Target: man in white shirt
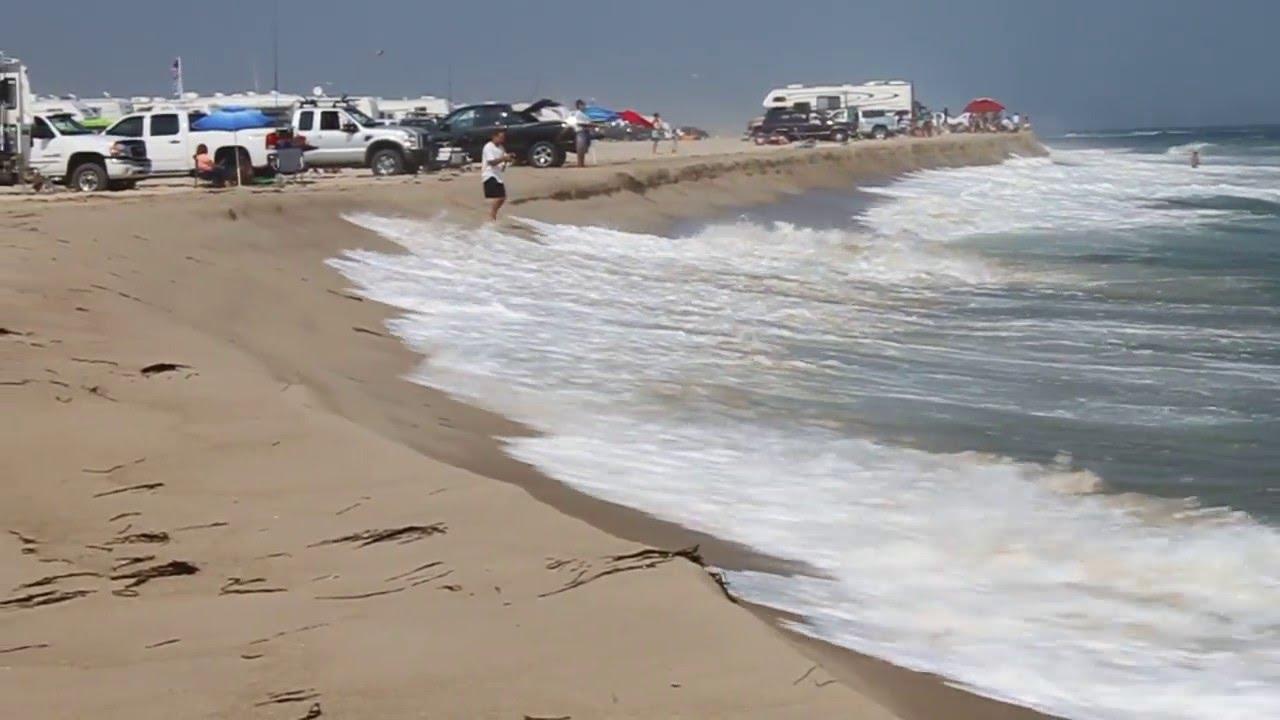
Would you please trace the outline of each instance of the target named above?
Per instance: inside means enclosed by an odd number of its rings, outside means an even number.
[[[575,110],[568,121],[575,131],[575,148],[579,167],[585,167],[585,159],[591,145],[591,126],[593,122],[585,111],[586,106],[584,101],[580,99],[575,102]]]
[[[484,197],[491,201],[490,220],[496,223],[499,210],[504,204],[506,199],[506,191],[503,173],[507,165],[511,162],[512,156],[505,151],[505,130],[499,128],[492,136],[490,141],[483,147],[481,160],[482,166],[482,178]]]

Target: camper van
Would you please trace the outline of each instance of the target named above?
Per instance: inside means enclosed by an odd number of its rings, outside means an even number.
[[[866,110],[881,110],[892,113],[909,113],[913,111],[914,96],[912,83],[900,80],[871,81],[858,85],[812,85],[794,84],[772,90],[766,96],[762,105],[766,108],[779,107],[792,108],[799,104],[808,104],[811,111],[833,111],[848,107],[856,107]]]
[[[857,126],[862,135],[883,137],[896,131],[902,119],[909,119],[914,109],[914,92],[911,82],[899,80],[868,81],[858,85],[812,85],[794,84],[772,90],[766,95],[762,104],[766,108],[796,108],[825,113],[833,120]]]

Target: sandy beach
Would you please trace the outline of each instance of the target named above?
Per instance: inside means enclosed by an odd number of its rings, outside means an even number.
[[[770,617],[729,598],[708,567],[787,568],[781,563],[565,488],[502,453],[502,439],[528,432],[515,423],[402,379],[421,359],[385,330],[390,309],[357,296],[325,261],[355,247],[394,251],[388,242],[340,217],[356,210],[477,224],[484,215],[476,172],[382,179],[346,173],[279,188],[196,190],[187,182],[161,183],[114,195],[0,193],[0,400],[0,463],[6,483],[0,510],[0,694],[19,718],[827,718],[1031,718],[1035,714],[952,690],[945,683],[782,632]],[[684,143],[678,156],[651,157],[649,143],[600,144],[594,168],[511,169],[511,215],[630,229],[654,229],[818,187],[836,187],[924,168],[982,164],[1044,152],[1031,134],[939,137],[811,148],[758,148],[734,139]]]

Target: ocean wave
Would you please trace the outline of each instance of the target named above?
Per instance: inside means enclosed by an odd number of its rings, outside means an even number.
[[[1068,132],[1062,137],[1076,139],[1111,139],[1141,137],[1155,137],[1165,135],[1186,135],[1192,132],[1188,130],[1136,130],[1132,131],[1104,132]]]
[[[1219,147],[1214,143],[1201,141],[1176,145],[1169,148],[1165,151],[1165,155],[1169,156],[1184,157],[1194,152],[1206,153],[1209,149]]]
[[[892,237],[909,236],[936,242],[983,236],[1042,231],[1061,233],[1138,230],[1216,223],[1245,215],[1226,208],[1167,205],[1159,202],[1210,196],[1232,196],[1262,200],[1276,199],[1280,168],[1215,160],[1193,170],[1185,159],[1191,144],[1159,155],[1107,150],[1053,150],[1050,158],[1016,159],[998,166],[920,171],[884,187],[866,189],[886,200],[869,208],[860,218],[876,234]]]
[[[813,567],[819,578],[730,573],[731,588],[744,597],[791,612],[804,632],[918,669],[942,674],[978,692],[1072,717],[1166,720],[1260,718],[1280,703],[1280,534],[1239,513],[1107,492],[1102,479],[1062,457],[1049,464],[1021,462],[986,453],[927,452],[843,432],[849,411],[822,409],[846,401],[842,384],[878,378],[883,392],[916,393],[889,359],[904,355],[919,363],[972,350],[911,341],[956,288],[1017,281],[1017,273],[931,239],[953,237],[954,231],[861,233],[737,222],[678,238],[528,221],[521,232],[365,215],[347,218],[404,246],[405,255],[355,251],[331,261],[366,296],[403,310],[389,326],[408,345],[430,355],[413,377],[529,423],[544,434],[509,441],[512,454],[580,490]],[[1027,169],[1055,173],[1049,161],[1021,160],[1008,169],[959,170],[959,187],[976,182],[983,209],[1027,200],[1018,183],[1049,191],[1054,182],[1031,179]],[[991,367],[991,386],[957,377],[938,378],[967,403],[982,403],[1021,360],[961,355],[964,367]],[[887,195],[921,210],[921,184],[937,189],[944,181],[924,172],[887,189]],[[929,222],[967,223],[977,200],[944,196]],[[1031,329],[1007,322],[973,329],[1015,337]],[[1195,382],[1218,383],[1202,369],[1167,367]],[[1004,173],[1010,187],[997,190],[977,179]],[[908,220],[897,211],[871,220],[890,227]],[[1127,368],[1099,365],[1098,377],[1123,375]],[[1065,205],[1048,211],[1077,217],[1084,205]],[[1081,362],[1103,363],[1084,347]],[[1116,325],[1118,333],[1159,331]],[[1133,382],[1149,382],[1150,373],[1134,372]]]

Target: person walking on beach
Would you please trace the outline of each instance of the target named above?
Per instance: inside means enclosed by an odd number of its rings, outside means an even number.
[[[575,145],[578,167],[585,167],[587,154],[591,144],[591,126],[593,122],[585,111],[586,106],[584,100],[578,99],[575,103],[575,110],[570,119],[575,129]]]
[[[484,197],[491,201],[490,214],[490,221],[496,222],[500,208],[504,205],[506,198],[506,190],[503,173],[508,164],[512,161],[512,157],[505,149],[505,130],[499,129],[493,133],[490,141],[485,145],[482,151],[482,178]]]
[[[672,145],[672,154],[678,154],[678,139],[677,135],[671,126],[665,121],[661,117],[660,113],[655,112],[653,118],[653,128],[651,137],[653,142],[653,154],[658,154],[658,146],[661,140],[666,138],[670,138]]]

